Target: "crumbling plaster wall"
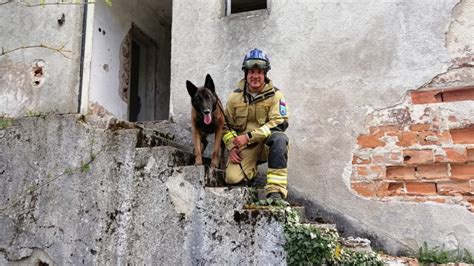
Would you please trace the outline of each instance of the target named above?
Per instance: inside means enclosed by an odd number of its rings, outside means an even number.
[[[78,106],[80,61],[83,5],[79,4],[35,6],[29,7],[13,2],[8,4],[1,5],[0,12],[0,17],[2,21],[0,25],[0,46],[5,55],[0,55],[0,114],[11,116],[19,116],[28,113],[46,113],[50,112],[61,113],[77,112]],[[7,53],[13,49],[30,46],[38,46],[42,44],[52,48],[59,48],[64,44],[63,52],[65,56],[58,52],[51,49],[41,48],[26,48]],[[64,21],[61,25],[58,21],[64,13]],[[33,73],[36,66],[37,74]]]
[[[152,136],[163,134],[152,130],[142,129],[123,123],[115,123],[116,119],[103,119],[96,116],[65,115],[16,118],[9,127],[0,129],[0,234],[0,265],[43,265],[39,262],[55,265],[182,265],[282,265],[285,260],[283,225],[267,215],[260,215],[251,220],[243,215],[235,217],[235,212],[240,213],[249,196],[247,188],[205,187],[210,173],[202,167],[190,166],[192,154],[160,142]],[[174,134],[174,128],[168,128],[170,139]]]
[[[159,14],[158,14],[144,1],[134,0],[136,1],[121,1],[113,2],[112,8],[108,6],[102,1],[98,1],[95,8],[91,70],[89,105],[92,110],[98,109],[96,107],[100,105],[105,112],[112,114],[119,118],[128,120],[128,102],[124,101],[120,96],[121,81],[120,62],[123,58],[121,55],[121,46],[124,40],[134,23],[146,34],[157,43],[156,86],[156,99],[166,99],[166,106],[169,98],[170,60],[170,34],[170,25],[167,25]],[[168,108],[165,108],[165,118],[156,113],[155,118],[167,119]],[[158,100],[154,105],[164,105],[162,101]],[[156,110],[162,111],[164,109],[157,106]]]
[[[224,101],[242,75],[240,65],[244,54],[256,46],[269,54],[273,66],[269,75],[287,97],[291,118],[288,132],[291,142],[289,169],[290,195],[306,199],[308,205],[313,205],[312,216],[337,220],[339,227],[347,232],[355,231],[364,232],[389,252],[402,252],[420,245],[424,240],[436,245],[445,244],[452,249],[458,245],[474,250],[474,222],[472,214],[464,207],[430,203],[380,202],[364,199],[353,194],[349,187],[352,154],[357,148],[357,136],[368,131],[366,117],[377,110],[400,104],[409,90],[415,90],[456,64],[472,63],[473,25],[472,1],[302,1],[269,1],[269,11],[260,11],[223,17],[223,1],[174,1],[173,10],[171,87],[171,105],[172,119],[189,126],[190,108],[189,99],[184,86],[186,79],[203,84],[205,74],[210,73],[214,78],[218,93]],[[467,116],[473,106],[471,101],[455,111],[461,116]]]

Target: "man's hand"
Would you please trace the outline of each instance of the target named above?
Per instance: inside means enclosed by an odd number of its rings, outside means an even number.
[[[246,134],[242,134],[244,135],[240,135],[234,138],[233,143],[233,144],[239,148],[243,147],[243,146],[247,145],[248,141],[249,142],[248,138]]]
[[[237,164],[241,163],[240,150],[236,147],[234,147],[230,152],[229,157],[230,161],[235,164]]]

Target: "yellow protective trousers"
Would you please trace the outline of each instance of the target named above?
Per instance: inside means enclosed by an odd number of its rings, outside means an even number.
[[[231,184],[237,184],[245,180],[244,170],[247,177],[250,180],[254,178],[257,172],[257,161],[268,161],[267,179],[265,190],[267,194],[275,192],[280,192],[285,199],[287,196],[287,183],[288,185],[287,174],[288,148],[289,140],[285,133],[279,131],[275,131],[265,140],[248,146],[240,151],[242,170],[239,164],[235,164],[229,161],[228,161],[226,169],[226,183]]]

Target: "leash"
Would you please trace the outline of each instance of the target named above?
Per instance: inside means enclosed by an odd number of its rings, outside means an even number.
[[[224,120],[225,124],[230,131],[229,131],[235,139],[236,136],[233,131],[235,130],[230,126],[230,125],[223,109],[222,104],[222,103],[216,93],[213,94],[215,95],[217,100],[217,104],[221,112],[224,117]],[[246,174],[241,163],[239,163],[240,168],[244,176],[245,182],[247,186],[249,185],[250,181],[250,180]]]

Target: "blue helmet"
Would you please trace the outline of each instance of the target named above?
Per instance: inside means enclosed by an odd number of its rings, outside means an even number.
[[[242,70],[246,71],[247,70],[254,68],[265,70],[265,73],[269,71],[271,69],[270,64],[269,58],[268,57],[262,50],[255,48],[246,54],[243,61],[242,66]]]

